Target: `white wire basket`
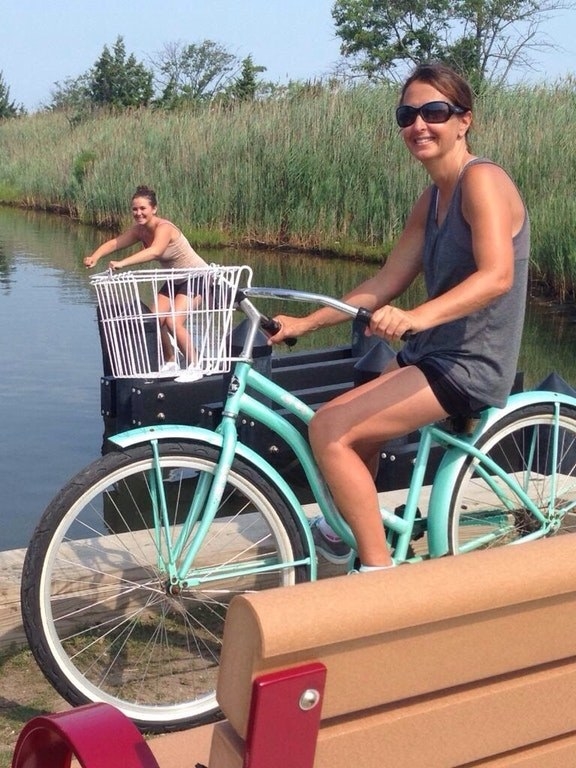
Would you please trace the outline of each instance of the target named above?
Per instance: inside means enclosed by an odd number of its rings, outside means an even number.
[[[140,270],[115,273],[111,271],[91,276],[91,282],[97,293],[100,328],[112,375],[119,378],[175,378],[182,381],[190,381],[205,375],[229,372],[233,360],[231,338],[235,297],[238,290],[251,285],[252,271],[248,266],[225,267],[212,265],[205,268]],[[157,305],[159,293],[165,307]]]

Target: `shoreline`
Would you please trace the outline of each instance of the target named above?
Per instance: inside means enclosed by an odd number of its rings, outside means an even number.
[[[21,574],[26,548],[0,551],[0,653],[13,646],[24,647],[28,645],[21,617],[20,592]]]

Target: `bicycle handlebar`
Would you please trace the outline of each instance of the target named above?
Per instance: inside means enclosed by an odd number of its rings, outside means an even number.
[[[262,287],[251,287],[242,289],[245,296],[256,296],[266,298],[290,300],[300,301],[310,303],[319,303],[325,306],[329,306],[352,317],[357,317],[368,324],[372,315],[368,310],[351,305],[344,302],[322,294],[289,289]]]
[[[261,287],[244,288],[238,295],[239,305],[250,296],[299,301],[310,303],[317,303],[331,307],[348,315],[368,326],[373,313],[363,307],[359,308],[328,296],[321,294],[288,289]],[[273,319],[259,312],[260,316],[260,327],[271,336],[276,334],[280,329],[280,324]],[[297,338],[287,338],[283,341],[290,347],[297,343]]]

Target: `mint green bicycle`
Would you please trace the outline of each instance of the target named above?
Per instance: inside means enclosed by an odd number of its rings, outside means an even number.
[[[220,422],[215,430],[175,424],[135,429],[111,438],[115,448],[78,473],[49,504],[30,542],[23,570],[22,599],[24,623],[32,651],[49,681],[72,705],[101,700],[117,706],[143,730],[163,731],[199,724],[218,716],[215,688],[224,623],[230,601],[238,594],[317,579],[317,561],[306,512],[285,478],[263,457],[238,439],[238,414],[266,425],[289,445],[304,472],[317,505],[334,530],[354,549],[354,537],[333,503],[304,436],[313,411],[298,398],[255,370],[251,354],[259,328],[274,330],[253,302],[260,298],[303,301],[334,307],[351,316],[369,320],[369,313],[324,296],[287,290],[251,287],[249,269],[231,273],[214,268],[203,276],[193,295],[206,292],[190,311],[189,326],[195,326],[195,370],[222,370],[221,359],[231,355],[224,336],[215,337],[208,325],[217,308],[239,309],[249,320],[249,331],[239,357],[228,360],[232,375]],[[551,390],[513,394],[504,409],[485,409],[464,432],[449,421],[423,428],[402,515],[382,508],[382,518],[397,563],[413,562],[538,539],[572,530],[576,519],[576,399]],[[423,482],[433,446],[445,450],[430,490]],[[218,334],[229,336],[229,323],[218,321]],[[129,273],[110,277],[109,281],[128,279]],[[131,318],[131,339],[138,323]]]

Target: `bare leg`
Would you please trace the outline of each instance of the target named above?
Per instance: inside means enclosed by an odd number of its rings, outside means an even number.
[[[309,433],[312,448],[321,470],[332,492],[336,505],[350,526],[357,540],[359,557],[364,566],[385,566],[391,562],[381,518],[374,477],[375,459],[381,444],[387,440],[404,435],[424,425],[446,417],[446,413],[438,402],[421,371],[413,366],[402,368],[394,368],[380,377],[325,404],[315,415],[310,424]]]
[[[174,361],[175,357],[175,349],[169,334],[170,328],[168,324],[168,316],[172,309],[170,298],[160,293],[156,297],[156,301],[155,305],[152,309],[153,313],[159,316],[160,330],[164,361],[165,363]]]
[[[178,347],[184,356],[187,366],[195,361],[195,356],[192,344],[191,336],[186,324],[190,307],[190,302],[194,300],[184,294],[176,294],[174,301],[174,306],[175,312],[174,321],[170,320],[170,329],[176,339]]]
[[[162,342],[165,362],[174,361],[176,349],[170,338],[170,334],[175,338],[177,347],[184,356],[187,365],[195,361],[195,357],[190,335],[186,326],[188,304],[190,300],[188,296],[183,294],[176,294],[172,303],[169,297],[159,294],[156,299],[156,312],[163,316],[160,321]]]

